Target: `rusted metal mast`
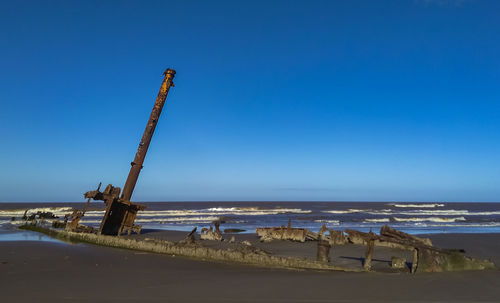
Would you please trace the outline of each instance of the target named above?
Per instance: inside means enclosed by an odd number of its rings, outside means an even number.
[[[174,69],[167,69],[164,73],[164,78],[154,106],[142,137],[133,162],[131,162],[131,168],[122,192],[121,199],[130,201],[134,189],[140,172],[143,167],[143,163],[159,118],[166,100],[170,87],[174,86],[173,79],[176,73]]]
[[[175,75],[175,70],[167,69],[164,73],[163,81],[152,111],[141,140],[133,162],[121,196],[120,195],[121,189],[110,184],[106,188],[102,193],[99,189],[92,191],[88,191],[83,196],[88,199],[103,200],[107,205],[105,213],[98,232],[99,234],[120,236],[124,232],[128,232],[129,234],[133,231],[140,233],[142,226],[133,224],[139,210],[144,210],[146,206],[131,202],[130,200],[140,172],[155,129],[169,91],[170,87],[174,86],[173,79]]]

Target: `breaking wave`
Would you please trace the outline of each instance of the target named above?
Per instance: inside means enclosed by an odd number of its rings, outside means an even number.
[[[104,215],[105,211],[103,210],[101,211],[88,211],[85,213],[85,217],[92,217],[97,216],[102,217]]]
[[[240,228],[253,231],[255,227],[286,225],[291,218],[293,226],[307,228],[314,230],[323,224],[329,225],[333,228],[340,228],[367,229],[371,227],[387,224],[394,228],[406,231],[431,232],[435,231],[442,232],[500,232],[500,204],[474,204],[402,203],[326,204],[305,203],[275,204],[250,204],[212,203],[208,204],[180,204],[176,203],[148,204],[148,209],[138,212],[136,222],[145,228],[183,230],[191,230],[193,226],[204,226],[220,219],[225,228]],[[48,205],[49,207],[19,204],[0,210],[0,229],[14,229],[25,221],[20,219],[29,207],[28,215],[39,212],[51,212],[61,220],[65,214],[71,213],[75,207],[81,210],[83,204],[67,205]],[[93,207],[86,212],[80,223],[96,226],[100,224],[104,215],[103,207]],[[50,224],[52,220],[47,218],[44,224]],[[15,221],[11,221],[11,217],[15,217]]]
[[[340,221],[338,220],[329,220],[317,219],[319,220],[314,220],[314,222],[319,223],[325,223],[331,225],[340,225]]]
[[[500,227],[500,222],[496,222],[476,223],[470,223],[450,224],[438,224],[426,223],[422,223],[418,222],[420,223],[415,223],[415,226],[422,227],[432,227],[436,228],[443,227],[467,227],[471,228],[476,227]]]
[[[368,210],[356,209],[350,209],[346,210],[334,210],[322,211],[323,213],[340,214],[345,214],[354,213],[365,212]]]
[[[380,219],[366,219],[362,222],[367,223],[379,223],[390,222],[390,218],[382,218]]]
[[[73,207],[46,207],[44,208],[32,208],[28,209],[27,215],[28,215],[39,212],[52,212],[54,215],[59,216],[64,216],[64,215],[73,211]],[[4,217],[10,217],[23,216],[27,208],[23,209],[0,210],[0,216]]]
[[[143,223],[159,224],[170,223],[187,224],[191,223],[195,224],[196,223],[211,223],[220,219],[219,217],[211,216],[188,217],[179,217],[157,218],[137,218],[134,222]],[[101,223],[101,220],[85,219],[87,217],[83,217],[80,223],[93,224],[97,224]]]
[[[405,208],[429,208],[442,207],[446,206],[444,204],[432,203],[414,204],[406,204],[408,203],[402,204],[398,204],[390,203],[392,204],[387,204],[394,207]]]
[[[141,211],[138,215],[138,217],[152,217],[175,216],[199,216],[206,215],[204,216],[213,215],[233,215],[256,216],[268,215],[287,214],[287,213],[294,214],[304,214],[311,213],[311,210],[305,210],[293,208],[278,208],[270,209],[248,208],[241,208],[233,207],[231,208],[213,208],[198,210],[174,210],[152,211]]]
[[[325,213],[337,214],[341,214],[364,213],[374,215],[397,215],[420,216],[483,216],[500,215],[500,211],[480,211],[456,210],[452,209],[448,210],[433,210],[429,209],[417,210],[399,210],[383,209],[379,210],[367,209],[350,209],[346,210],[335,210],[321,211]]]
[[[463,217],[446,218],[440,217],[421,217],[423,218],[418,217],[404,218],[403,218],[394,217],[389,219],[396,222],[427,222],[425,221],[432,222],[458,222],[465,221],[467,220]]]
[[[211,216],[204,217],[202,216],[200,217],[173,217],[156,220],[153,221],[149,219],[137,219],[136,222],[151,222],[160,223],[160,224],[169,222],[182,223],[211,223],[211,222],[219,220],[219,217]]]
[[[492,215],[500,215],[500,211],[480,212],[471,212],[467,210],[455,210],[451,209],[453,210],[417,210],[397,212],[397,214],[410,215],[438,215],[457,216],[461,215],[462,216],[476,216],[481,215],[485,216]]]
[[[311,210],[305,210],[298,208],[272,208],[268,209],[256,207],[235,207],[227,208],[218,207],[214,208],[210,208],[206,210],[219,214],[228,214],[251,215],[267,215],[291,213],[302,214],[311,213]]]

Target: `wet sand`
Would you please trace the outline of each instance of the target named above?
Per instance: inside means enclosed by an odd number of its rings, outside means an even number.
[[[500,302],[500,271],[489,271],[423,274],[385,273],[359,273],[300,271],[269,269],[230,264],[205,262],[184,258],[82,244],[71,244],[37,241],[0,241],[0,295],[3,302],[54,302],[65,301],[80,302],[87,301],[144,302],[386,302]],[[500,234],[444,234],[430,236],[436,246],[452,248],[464,248],[470,256],[490,259],[500,266]],[[277,253],[302,255],[315,243],[297,244],[283,241],[266,244]],[[185,233],[149,231],[143,237],[166,237],[170,240],[179,240]],[[255,241],[255,235],[235,235],[237,240],[249,239]],[[343,253],[355,254],[356,247],[342,249],[354,249]],[[353,265],[361,260],[352,260]],[[387,254],[381,254],[381,258],[386,258]],[[332,252],[335,256],[335,247]]]

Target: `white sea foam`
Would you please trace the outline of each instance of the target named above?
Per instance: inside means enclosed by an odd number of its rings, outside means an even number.
[[[85,214],[86,217],[98,217],[96,216],[102,217],[105,213],[105,211],[103,210],[99,211],[86,211]]]
[[[190,215],[197,216],[195,215],[206,214],[196,210],[169,210],[153,211],[143,210],[145,211],[141,211],[138,213],[138,217],[158,217],[179,216],[188,216]]]
[[[164,223],[168,222],[185,223],[193,222],[193,223],[197,222],[198,223],[211,223],[211,222],[219,220],[219,217],[211,216],[202,216],[198,217],[171,217],[152,221],[155,223]],[[151,220],[147,219],[136,219],[136,222],[151,222]]]
[[[84,224],[99,224],[103,221],[101,220],[93,220],[85,219],[85,217],[83,217],[79,223]]]
[[[500,227],[500,222],[496,222],[476,223],[470,223],[450,224],[440,224],[426,223],[418,222],[420,223],[415,223],[415,226],[422,227],[473,227]]]
[[[433,222],[458,222],[465,221],[467,220],[463,217],[445,218],[447,217],[419,217],[403,218],[393,217],[395,218],[391,218],[396,222],[426,222],[424,221]]]
[[[0,225],[10,224],[13,225],[22,225],[26,223],[25,221],[19,220],[15,221],[7,220],[0,220]]]
[[[396,214],[390,209],[384,209],[380,210],[367,210],[362,212],[365,213],[375,215],[389,215]]]
[[[357,213],[362,212],[366,212],[366,210],[358,209],[350,209],[346,210],[335,210],[321,211],[324,213],[341,214]]]
[[[210,208],[206,209],[209,211],[222,212],[237,212],[256,211],[276,210],[280,210],[280,208],[270,209],[265,209],[258,207],[232,207],[228,208],[222,207],[213,207],[215,208]],[[300,209],[282,209],[284,210],[299,211],[303,211]]]
[[[374,219],[366,219],[362,222],[367,223],[377,223],[390,222],[390,218],[382,218],[378,219],[376,218]]]
[[[150,219],[142,218],[137,218],[134,222],[145,223],[155,224],[172,223],[179,223],[183,224],[198,223],[211,223],[220,219],[220,217],[212,216],[205,217],[179,217],[157,218],[148,218]],[[102,220],[97,220],[87,219],[86,220],[84,216],[80,222],[80,223],[85,224],[100,224]],[[238,220],[234,221],[227,222],[233,224],[241,224],[247,222],[243,220]]]
[[[448,210],[430,210],[432,209],[416,210],[395,211],[388,209],[384,210],[362,211],[365,213],[376,215],[398,215],[421,216],[489,216],[500,215],[500,211],[479,211],[477,212],[465,210],[456,210],[452,209]]]
[[[138,218],[134,221],[140,223],[145,223],[160,224],[168,222],[183,223],[210,223],[218,220],[221,218],[214,216],[203,216],[197,217],[185,216],[180,217],[176,217],[158,218]],[[96,224],[101,223],[101,220],[86,219],[84,216],[80,222],[86,224]]]
[[[311,210],[306,210],[295,208],[277,208],[261,209],[257,207],[240,208],[236,207],[226,208],[219,207],[217,208],[213,208],[197,210],[191,210],[187,209],[183,210],[145,210],[138,213],[138,217],[144,218],[151,217],[166,217],[173,216],[177,217],[184,216],[196,216],[231,215],[260,216],[258,215],[273,215],[290,213],[299,214],[304,214],[311,213]],[[35,208],[29,209],[28,214],[35,213],[39,211],[46,212],[51,212],[58,216],[62,216],[73,211],[73,207],[58,207],[54,208]],[[15,209],[11,210],[0,210],[0,217],[18,217],[23,215],[26,209]],[[105,210],[90,210],[85,213],[85,217],[103,217]]]
[[[4,217],[15,217],[24,215],[25,211],[28,209],[27,215],[28,215],[39,212],[52,212],[54,215],[59,216],[63,216],[68,213],[73,211],[73,207],[47,207],[43,208],[33,208],[4,210],[0,210],[0,216]]]
[[[340,225],[340,221],[338,220],[325,220],[317,219],[319,220],[314,220],[314,222],[321,223],[325,223],[329,225]]]
[[[462,215],[471,216],[482,215],[486,216],[491,215],[500,215],[500,211],[483,212],[471,212],[467,210],[439,210],[431,211],[419,210],[415,210],[417,211],[401,212],[401,214],[412,215],[416,214],[419,215]]]
[[[256,208],[208,208],[210,209],[194,210],[174,210],[152,211],[147,211],[147,210],[139,212],[137,216],[146,217],[152,217],[175,216],[180,216],[221,215],[243,215],[247,216],[268,215],[273,215],[290,213],[301,214],[311,213],[311,210],[307,210],[287,208],[262,209]]]
[[[235,207],[228,208],[220,207],[215,207],[214,208],[210,208],[206,209],[209,211],[220,212],[235,211],[239,209]],[[251,208],[249,209],[255,210],[258,208]]]
[[[467,215],[471,216],[478,215],[482,215],[486,216],[491,215],[500,215],[500,211],[486,211],[474,212],[466,210],[433,210],[429,209],[417,210],[399,210],[383,209],[379,210],[367,209],[350,209],[346,210],[331,210],[321,211],[325,213],[338,214],[365,213],[375,215],[411,215],[417,216],[422,215],[431,216],[435,215],[442,216],[462,216]]]
[[[398,204],[390,203],[392,204],[387,204],[395,207],[404,208],[429,208],[442,207],[446,206],[443,204],[433,203],[415,204],[408,204],[406,203],[402,204]]]

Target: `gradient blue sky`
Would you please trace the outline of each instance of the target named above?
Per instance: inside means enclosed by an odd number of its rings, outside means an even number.
[[[171,90],[133,197],[136,201],[234,200],[453,201],[500,201],[500,1],[395,0],[383,1],[98,1],[2,1],[0,5],[0,126],[1,142],[0,201],[83,201],[82,192],[93,189],[99,181],[122,187],[167,66],[176,69],[175,87]]]

